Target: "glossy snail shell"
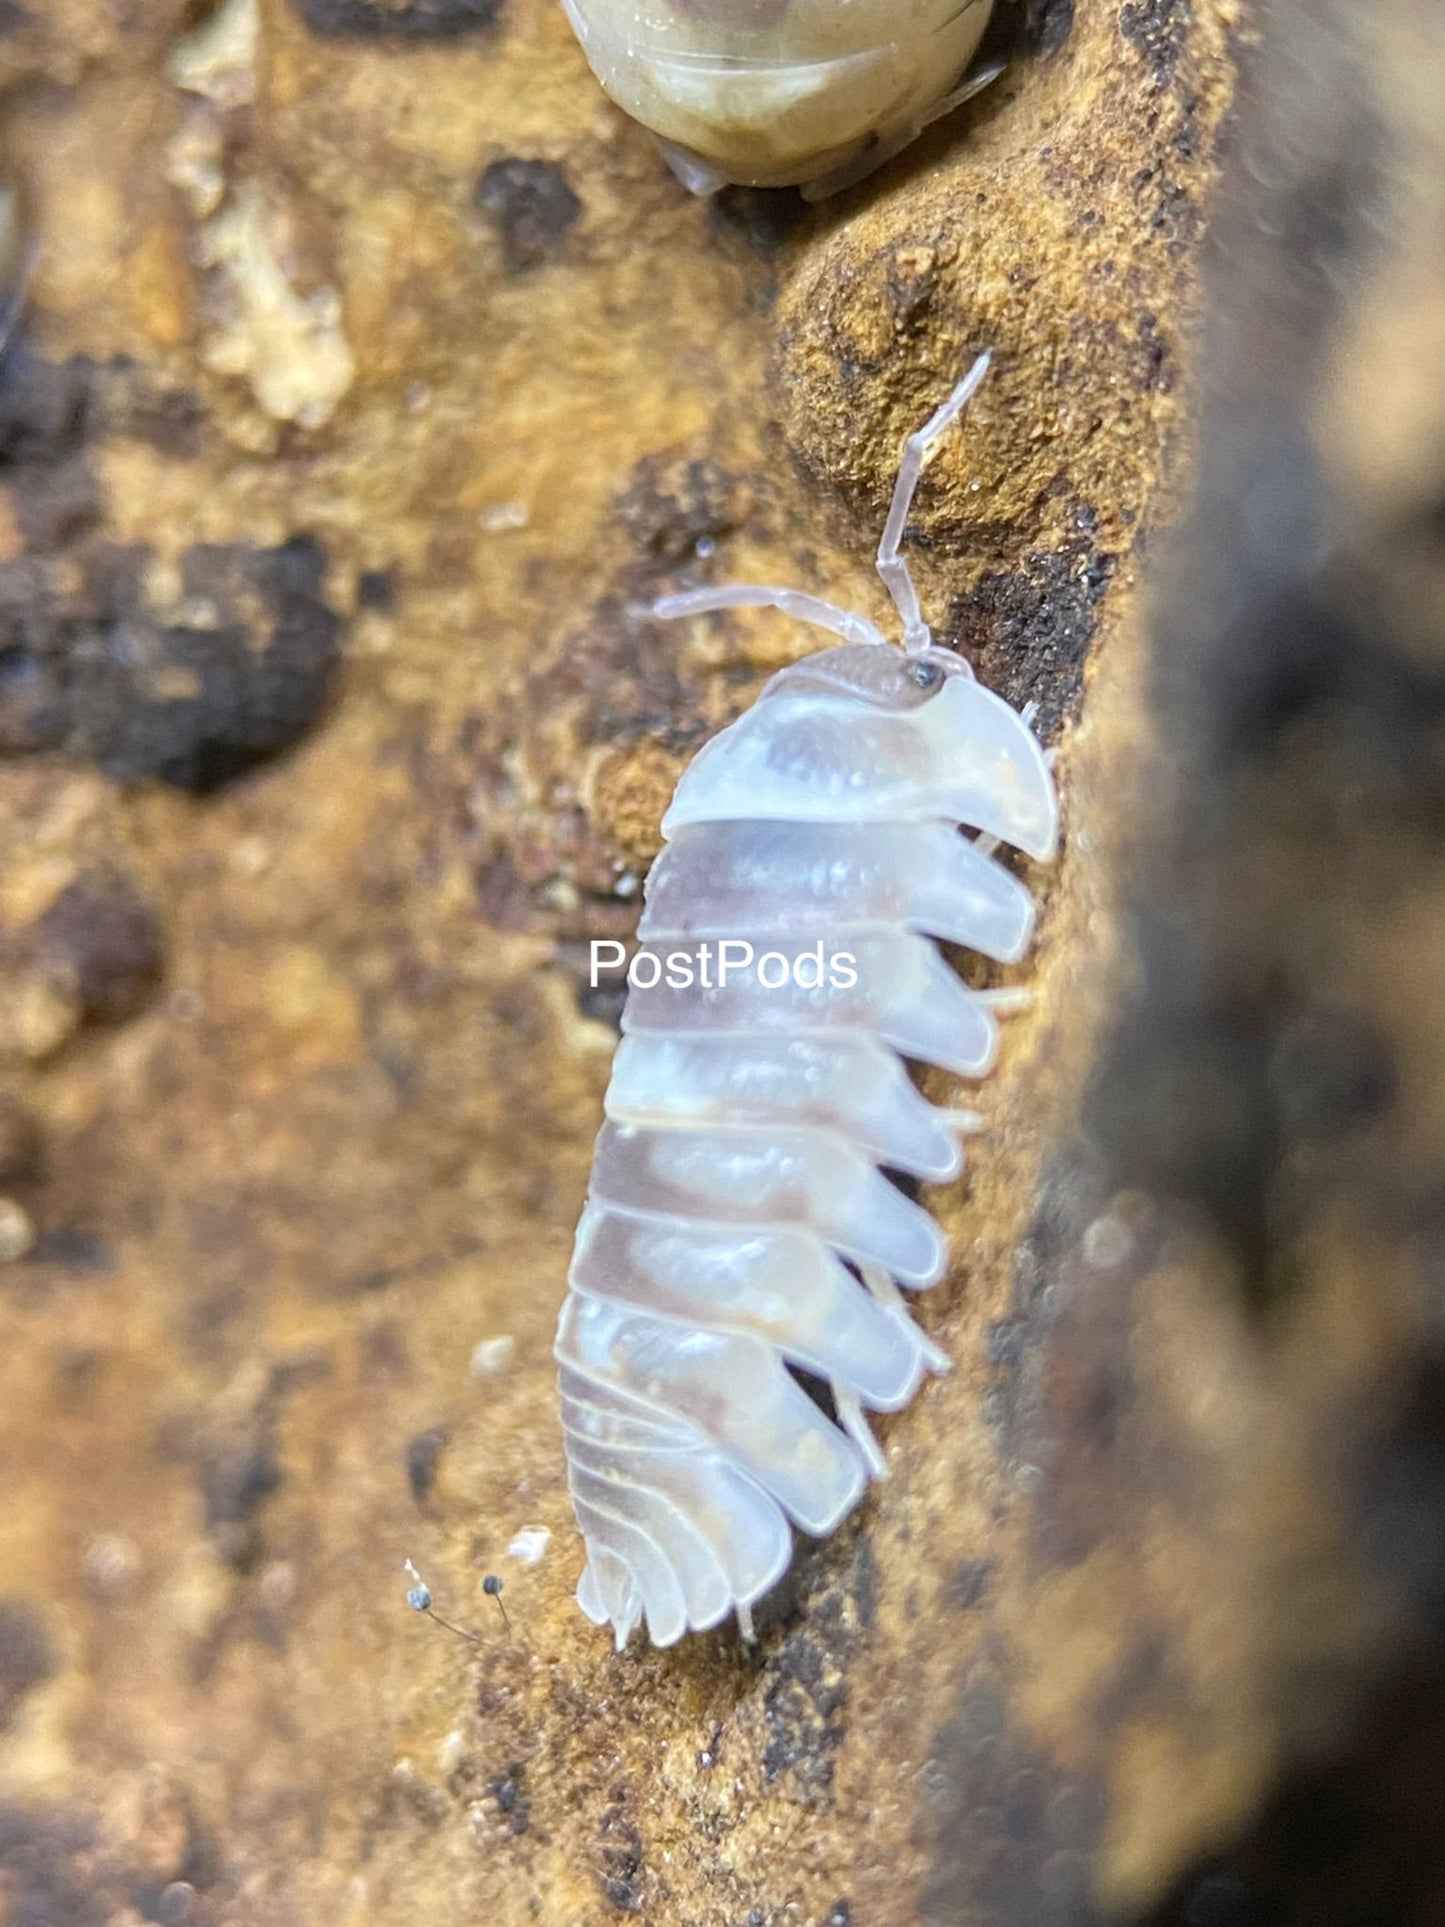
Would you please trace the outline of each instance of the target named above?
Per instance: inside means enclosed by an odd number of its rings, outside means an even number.
[[[657,134],[679,174],[700,193],[730,183],[763,186],[803,184],[841,173],[872,149],[883,157],[906,145],[948,97],[980,43],[993,0],[562,0],[589,61],[605,89],[622,108]]]

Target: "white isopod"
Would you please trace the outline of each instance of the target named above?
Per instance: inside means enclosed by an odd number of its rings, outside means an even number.
[[[904,623],[902,653],[869,620],[797,591],[737,586],[669,596],[655,606],[665,618],[736,606],[768,606],[843,638],[773,677],[754,706],[701,750],[679,781],[644,897],[643,956],[729,941],[789,960],[826,948],[851,959],[851,972],[794,971],[773,988],[756,972],[677,990],[660,971],[634,971],[556,1343],[570,1491],[588,1551],[577,1603],[623,1645],[641,1616],[659,1647],[736,1612],[747,1636],[750,1606],[776,1583],[791,1558],[791,1525],[818,1537],[836,1528],[884,1465],[863,1413],[902,1409],[926,1373],[949,1364],[911,1319],[898,1287],[927,1288],[944,1273],[947,1249],[935,1222],[878,1168],[944,1181],[962,1169],[957,1133],[978,1120],[932,1106],[908,1078],[904,1058],[981,1078],[993,1065],[997,1032],[989,994],[967,990],[930,939],[964,944],[1005,963],[1023,956],[1034,924],[1029,893],[989,852],[1001,840],[1043,861],[1055,850],[1058,806],[1047,760],[1026,720],[932,639],[899,546],[927,449],[956,418],[987,372],[986,355],[906,448],[877,563]],[[790,1365],[827,1381],[838,1425],[805,1393]]]
[[[902,149],[925,127],[995,76],[996,68],[959,84],[988,21],[993,0],[563,0],[593,71],[618,104],[657,135],[671,164],[690,189],[705,194],[731,182],[764,187],[810,183],[816,195],[834,191]]]

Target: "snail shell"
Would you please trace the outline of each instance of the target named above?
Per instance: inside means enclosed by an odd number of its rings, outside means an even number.
[[[690,187],[704,193],[728,183],[764,186],[804,184],[850,171],[861,155],[876,149],[880,159],[904,146],[944,103],[979,45],[993,0],[562,0],[589,61],[605,89],[620,106],[658,135],[672,164]]]

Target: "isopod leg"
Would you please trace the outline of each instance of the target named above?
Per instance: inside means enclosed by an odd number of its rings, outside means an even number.
[[[688,192],[701,199],[711,198],[730,184],[729,177],[688,148],[659,135],[654,135],[655,142],[672,173]]]
[[[879,1481],[886,1476],[886,1462],[867,1422],[860,1400],[854,1391],[831,1381],[830,1387],[836,1412],[841,1423],[861,1454],[871,1477]]]
[[[887,1272],[876,1266],[859,1266],[862,1282],[874,1299],[906,1323],[924,1361],[933,1372],[942,1373],[952,1370],[952,1360],[930,1341],[915,1322],[895,1281]]]
[[[998,1015],[1019,1014],[1031,1007],[1034,1001],[1034,992],[1026,986],[1006,986],[976,993],[982,1002]]]
[[[1039,703],[1030,699],[1019,712],[1021,721],[1031,730],[1039,712]],[[1044,763],[1051,772],[1056,766],[1060,750],[1055,746],[1044,750]]]
[[[931,643],[931,631],[923,619],[920,602],[901,548],[907,521],[928,454],[943,433],[953,424],[984,380],[991,362],[988,352],[980,355],[954,391],[923,427],[908,437],[903,448],[894,494],[878,552],[877,568],[904,623],[903,647],[909,654],[923,652]]]
[[[878,1303],[908,1316],[906,1302],[891,1275],[879,1267],[863,1265],[858,1268],[865,1287]]]
[[[824,629],[848,642],[886,644],[886,639],[871,621],[803,591],[767,585],[727,584],[715,587],[666,595],[653,602],[650,612],[659,619],[669,620],[740,607],[767,607],[805,623]]]

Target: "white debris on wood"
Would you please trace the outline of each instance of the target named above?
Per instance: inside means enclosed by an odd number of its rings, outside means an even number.
[[[353,381],[357,365],[342,328],[339,298],[327,285],[309,294],[300,293],[283,266],[285,223],[254,183],[241,185],[201,231],[196,248],[200,261],[215,272],[215,325],[203,349],[203,359],[214,372],[246,378],[261,408],[275,419],[313,428],[326,422]]]
[[[538,1564],[544,1556],[552,1534],[549,1529],[540,1527],[526,1528],[516,1535],[507,1548],[507,1555],[529,1566]]]
[[[0,1263],[18,1262],[28,1255],[36,1243],[36,1232],[30,1217],[17,1202],[8,1198],[0,1198]]]
[[[516,1339],[509,1335],[504,1334],[480,1341],[474,1348],[471,1355],[471,1371],[477,1377],[497,1376],[511,1363],[516,1353]]]
[[[257,55],[260,23],[258,0],[222,0],[222,4],[175,44],[167,64],[171,78],[184,91],[201,96],[226,109],[248,104],[255,99]]]

